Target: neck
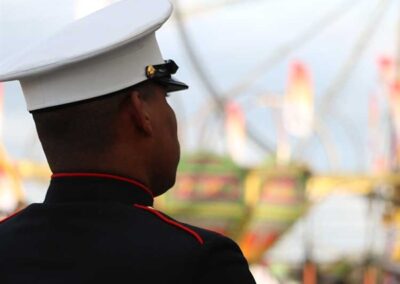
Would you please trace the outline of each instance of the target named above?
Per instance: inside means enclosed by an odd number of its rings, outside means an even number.
[[[70,162],[63,160],[63,164],[57,163],[49,163],[51,169],[54,174],[63,173],[95,173],[106,174],[124,177],[140,181],[144,185],[150,189],[154,188],[153,187],[150,176],[149,171],[146,170],[146,164],[139,159],[133,159],[126,154],[122,157],[114,156],[113,159],[109,159],[97,157],[96,159],[80,158]]]

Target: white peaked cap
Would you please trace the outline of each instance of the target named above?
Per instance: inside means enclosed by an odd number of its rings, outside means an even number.
[[[165,64],[154,34],[170,16],[173,8],[168,0],[122,0],[69,25],[59,32],[21,54],[0,63],[0,81],[19,80],[27,103],[28,110],[32,111],[71,103],[102,96],[131,86],[148,79],[145,69],[149,65]]]

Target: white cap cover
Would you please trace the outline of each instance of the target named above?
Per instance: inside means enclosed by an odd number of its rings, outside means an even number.
[[[0,81],[20,80],[29,111],[76,102],[108,94],[125,88],[146,80],[145,67],[149,65],[163,64],[164,62],[155,37],[155,32],[169,17],[172,11],[172,5],[166,0],[122,0],[71,24],[58,33],[20,55],[0,63]]]

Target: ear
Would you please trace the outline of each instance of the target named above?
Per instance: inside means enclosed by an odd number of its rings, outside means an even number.
[[[132,120],[138,129],[147,135],[152,136],[153,132],[153,128],[152,126],[148,103],[143,99],[143,94],[139,91],[134,89],[129,96],[129,105],[130,115]]]

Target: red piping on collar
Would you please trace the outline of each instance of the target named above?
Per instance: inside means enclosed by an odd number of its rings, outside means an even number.
[[[190,234],[202,245],[204,244],[204,240],[201,238],[199,234],[183,225],[179,223],[169,219],[156,210],[152,208],[145,206],[137,204],[134,204],[135,207],[145,210],[155,215],[161,219],[165,222],[176,227],[177,227]]]
[[[138,187],[143,190],[147,193],[153,198],[154,198],[153,193],[146,186],[139,182],[133,179],[123,177],[109,174],[99,173],[55,173],[50,177],[54,178],[73,177],[96,177],[113,179],[122,181],[130,183]]]

